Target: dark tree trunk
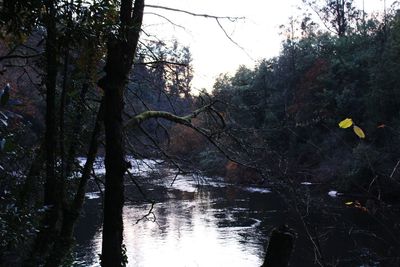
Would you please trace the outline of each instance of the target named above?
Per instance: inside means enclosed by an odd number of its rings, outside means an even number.
[[[68,15],[67,29],[64,37],[65,41],[63,45],[65,50],[63,68],[63,76],[62,89],[60,98],[59,119],[59,143],[60,165],[59,169],[60,171],[60,182],[64,184],[67,176],[66,171],[66,159],[65,146],[66,142],[65,137],[65,114],[67,103],[69,71],[68,70],[69,66],[70,52],[71,34],[72,26],[72,16],[73,0],[71,0],[67,6],[67,17]]]
[[[287,267],[289,263],[290,258],[293,248],[296,235],[295,235],[294,231],[286,226],[282,226],[273,230],[270,235],[269,243],[267,249],[265,260],[261,267]]]
[[[95,126],[93,130],[86,162],[83,169],[77,192],[71,205],[67,207],[64,207],[62,225],[60,235],[57,239],[50,255],[46,262],[45,267],[60,266],[62,262],[68,254],[73,243],[74,226],[81,212],[84,203],[86,187],[87,182],[90,177],[92,168],[96,157],[99,144],[99,139],[102,127],[104,111],[104,101],[102,101],[97,115]]]
[[[25,208],[34,207],[42,203],[42,199],[40,197],[40,191],[41,193],[40,185],[42,180],[40,176],[43,169],[45,158],[45,144],[43,141],[40,146],[36,149],[35,153],[34,158],[31,163],[30,168],[25,181],[20,192],[20,196],[19,205],[21,208]]]
[[[105,186],[104,211],[103,232],[102,255],[101,261],[103,266],[121,266],[123,261],[122,245],[123,237],[123,233],[122,210],[124,202],[124,188],[123,179],[127,165],[124,159],[123,124],[122,125],[123,95],[124,84],[114,84],[112,90],[106,88],[105,99],[105,118],[106,148],[105,165],[106,169]]]
[[[79,101],[78,105],[76,109],[76,115],[74,123],[72,127],[72,134],[70,138],[70,144],[66,158],[65,171],[66,178],[70,176],[73,170],[74,161],[76,156],[76,149],[77,151],[79,137],[81,133],[82,129],[82,121],[84,117],[85,111],[85,98],[89,88],[89,83],[85,83],[82,87],[80,94]]]
[[[337,32],[338,36],[341,37],[345,36],[347,28],[347,21],[345,15],[345,1],[343,0],[337,0],[336,3],[336,14]]]
[[[72,133],[70,136],[70,143],[68,151],[66,156],[65,173],[66,177],[70,176],[73,169],[74,162],[76,155],[76,151],[78,147],[79,142],[79,138],[83,127],[82,122],[85,113],[86,101],[86,96],[88,91],[92,86],[91,80],[94,75],[97,69],[92,67],[95,66],[99,63],[95,60],[96,46],[91,42],[86,46],[84,47],[84,51],[88,51],[89,55],[89,61],[86,67],[86,80],[81,89],[78,104],[76,108],[76,115],[73,124],[72,129]],[[104,105],[103,100],[99,110],[104,110]],[[101,120],[103,123],[103,116]]]
[[[46,32],[46,48],[45,52],[46,58],[46,73],[47,73],[45,85],[46,85],[46,114],[45,149],[46,155],[45,159],[46,173],[44,189],[44,205],[47,209],[41,224],[41,228],[36,239],[33,255],[37,257],[42,257],[50,248],[57,233],[57,224],[60,217],[62,198],[62,191],[60,187],[60,182],[57,177],[55,169],[56,165],[56,148],[57,144],[56,115],[56,88],[58,69],[58,61],[57,63],[58,51],[56,21],[56,9],[54,1],[48,0],[45,4],[47,11],[45,20]]]
[[[103,230],[101,265],[105,267],[125,266],[125,261],[123,247],[123,227],[122,212],[124,201],[124,175],[128,165],[124,158],[124,144],[122,115],[124,107],[123,95],[128,75],[132,67],[134,57],[138,41],[142,22],[144,5],[144,0],[136,0],[132,13],[132,0],[122,0],[120,14],[120,29],[117,37],[111,37],[108,43],[108,47],[107,60],[105,68],[106,75],[98,83],[105,90],[105,109],[104,118],[106,142],[106,146],[105,167],[106,166]]]
[[[57,70],[58,66],[57,57],[57,47],[56,32],[54,3],[51,3],[49,9],[50,9],[50,13],[48,17],[46,47],[46,71],[47,75],[46,80],[46,130],[45,135],[46,157],[46,176],[45,187],[44,204],[47,205],[56,207],[59,205],[57,187],[57,181],[55,169],[56,153],[56,144],[57,146],[56,137],[56,107],[55,103],[56,93],[56,83],[58,71]]]
[[[60,172],[59,176],[60,181],[64,182],[66,177],[65,173],[65,164],[66,166],[65,157],[65,134],[64,130],[65,122],[65,114],[68,84],[68,76],[69,54],[69,48],[67,47],[65,52],[64,59],[64,64],[62,88],[60,99],[59,118],[59,147],[60,163],[59,172]]]

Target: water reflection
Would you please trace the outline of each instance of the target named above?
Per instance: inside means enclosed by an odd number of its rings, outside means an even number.
[[[162,204],[155,212],[155,216],[160,219],[157,224],[149,221],[135,225],[134,223],[140,210],[132,206],[127,207],[125,220],[126,230],[125,238],[128,249],[128,256],[132,266],[170,266],[260,266],[260,259],[251,250],[257,251],[260,247],[252,248],[249,246],[244,247],[239,234],[243,228],[226,227],[222,228],[217,225],[218,220],[214,215],[215,213],[222,212],[208,207],[207,212],[202,205],[192,205],[191,201],[172,201]]]
[[[127,195],[129,199],[124,208],[124,240],[127,250],[128,266],[150,267],[155,266],[242,266],[261,266],[263,259],[263,245],[265,241],[265,233],[260,226],[265,216],[266,202],[271,202],[269,191],[258,189],[241,188],[225,184],[207,183],[200,187],[191,177],[181,177],[171,188],[167,183],[161,186],[149,183],[145,187],[151,198],[158,200],[153,209],[155,221],[151,221],[153,214],[137,223],[149,210],[150,205],[142,202],[134,186],[127,184]],[[77,237],[77,260],[74,266],[99,266],[99,260],[97,255],[101,252],[101,219],[98,214],[101,198],[88,197],[86,201],[85,215],[79,223]]]
[[[308,183],[299,184],[298,195],[308,201],[303,203],[299,212],[284,203],[282,198],[262,188],[237,186],[223,181],[207,178],[180,177],[173,186],[169,186],[175,176],[172,170],[158,169],[162,179],[154,179],[148,170],[143,176],[137,177],[149,199],[155,200],[154,217],[150,216],[146,219],[136,222],[147,214],[151,205],[145,201],[135,186],[126,181],[126,204],[124,208],[125,242],[129,262],[127,266],[159,267],[160,265],[177,267],[190,266],[214,267],[221,266],[260,266],[264,256],[263,246],[272,227],[287,223],[298,232],[294,251],[291,257],[291,266],[302,267],[318,266],[315,261],[315,248],[310,240],[310,233],[318,241],[327,263],[333,266],[399,266],[397,235],[385,225],[399,224],[399,213],[377,217],[361,209],[344,204],[353,199],[347,199],[340,193],[335,192],[335,198],[328,194],[329,188]],[[99,266],[99,259],[98,255],[101,251],[101,198],[99,194],[88,193],[83,216],[76,229],[77,245],[75,250],[76,256],[75,266]],[[307,221],[309,227],[306,231],[300,217]]]

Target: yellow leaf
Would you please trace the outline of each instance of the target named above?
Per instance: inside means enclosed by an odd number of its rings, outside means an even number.
[[[348,128],[353,125],[353,122],[351,118],[347,118],[343,120],[339,123],[339,127],[342,128]]]
[[[354,203],[351,201],[347,202],[345,202],[345,205],[352,205]]]
[[[361,128],[355,125],[353,126],[353,130],[357,136],[361,138],[365,138],[365,134]]]

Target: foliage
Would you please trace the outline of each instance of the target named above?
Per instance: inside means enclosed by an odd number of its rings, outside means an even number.
[[[225,175],[236,182],[257,183],[263,180],[256,168],[273,178],[324,181],[330,181],[342,185],[342,189],[355,189],[373,194],[379,191],[379,198],[388,199],[387,191],[381,193],[381,188],[392,190],[391,200],[399,200],[396,184],[400,178],[397,148],[400,144],[400,13],[388,14],[384,21],[361,18],[361,13],[353,7],[353,0],[338,0],[319,5],[319,1],[306,1],[317,13],[328,31],[321,30],[308,13],[301,20],[291,19],[291,26],[286,28],[287,40],[283,43],[281,54],[275,58],[261,60],[253,70],[241,65],[234,75],[221,75],[215,82],[212,99],[206,94],[195,97],[190,93],[193,74],[190,49],[180,45],[177,41],[165,42],[150,38],[142,41],[135,58],[134,68],[127,84],[125,118],[134,116],[146,110],[163,110],[178,115],[186,114],[196,106],[201,106],[210,100],[222,100],[215,108],[220,116],[199,116],[191,122],[199,131],[155,119],[127,132],[129,144],[134,148],[128,152],[136,157],[165,157],[194,165],[206,173]],[[55,133],[53,177],[47,174],[48,181],[60,184],[63,190],[56,197],[60,204],[54,225],[59,228],[61,224],[71,218],[70,232],[79,213],[73,201],[81,184],[75,174],[81,169],[75,161],[76,157],[87,153],[87,147],[97,120],[95,115],[104,94],[96,85],[103,68],[109,38],[125,45],[124,27],[119,27],[118,0],[84,1],[55,0],[51,1],[29,0],[4,0],[0,15],[1,58],[12,67],[0,70],[4,84],[11,80],[11,96],[2,91],[0,109],[0,252],[20,251],[31,242],[43,213],[35,206],[43,206],[43,191],[28,187],[28,191],[36,195],[34,200],[25,202],[21,194],[31,178],[41,189],[43,185],[43,163],[39,136],[43,135],[45,98],[44,89],[48,89],[45,54],[53,59],[55,73],[54,122]],[[118,75],[108,81],[110,88],[119,83],[122,92],[126,83]],[[222,157],[220,149],[240,162],[249,163],[250,168]],[[72,235],[53,241],[69,247],[72,242]],[[210,126],[224,119],[224,132]],[[219,150],[206,143],[205,135],[213,139]],[[16,96],[22,100],[23,105],[13,105]],[[352,127],[356,136],[340,129]],[[39,165],[34,175],[30,175],[36,161]],[[48,248],[42,261],[50,257]],[[125,261],[126,251],[122,246],[122,255]],[[99,124],[104,114],[98,112]],[[121,58],[117,48],[113,55]],[[0,261],[6,256],[0,253]],[[38,156],[33,156],[36,147]],[[84,200],[84,185],[81,191]]]
[[[8,69],[2,68],[0,74],[6,83],[11,82],[14,94],[24,100],[23,104],[12,109],[17,118],[23,120],[24,131],[18,131],[17,127],[1,127],[0,167],[7,166],[0,184],[0,191],[10,192],[14,196],[1,204],[1,217],[4,228],[0,229],[3,238],[2,251],[15,252],[14,259],[21,260],[32,252],[32,262],[38,259],[37,265],[45,264],[56,265],[63,261],[73,242],[73,225],[80,213],[79,203],[83,203],[85,188],[85,180],[78,175],[81,170],[75,157],[97,152],[92,146],[94,136],[101,136],[101,127],[94,127],[101,124],[104,114],[96,115],[103,93],[97,85],[100,76],[104,76],[103,68],[105,56],[119,51],[111,49],[109,39],[124,44],[119,14],[121,9],[119,1],[102,0],[98,1],[75,1],[65,0],[43,1],[1,1],[0,17],[1,63],[7,65]],[[181,115],[191,110],[193,101],[190,90],[190,84],[192,79],[191,56],[189,47],[183,47],[176,41],[169,43],[145,39],[135,57],[135,66],[128,84],[129,93],[125,95],[127,117],[149,109],[159,109]],[[169,123],[162,124],[157,121],[145,124],[134,133],[128,133],[136,149],[130,152],[135,156],[154,155],[155,147],[167,139],[166,132],[173,126]],[[8,108],[14,99],[9,99],[8,90],[1,93],[1,109]],[[50,198],[49,207],[44,213],[38,213],[35,207],[44,205]],[[24,235],[25,239],[19,239],[19,232],[31,233]],[[121,89],[125,89],[125,81],[120,81]],[[40,223],[37,235],[34,226]],[[1,124],[6,121],[1,112]],[[50,147],[54,152],[43,152]],[[46,130],[45,140],[40,140]],[[22,249],[24,243],[31,247]],[[148,149],[153,140],[157,142]],[[5,258],[0,253],[0,262]],[[52,134],[48,135],[49,129],[53,129]],[[51,209],[56,211],[50,217]],[[26,220],[23,214],[29,214]],[[69,229],[61,231],[60,227]]]
[[[222,76],[215,82],[213,94],[216,98],[225,99],[228,104],[221,109],[229,124],[232,134],[242,137],[245,130],[261,137],[248,142],[255,148],[250,151],[250,160],[271,171],[278,177],[285,175],[303,179],[326,180],[351,178],[361,182],[360,186],[367,186],[377,173],[387,177],[396,165],[397,152],[392,149],[394,144],[399,144],[400,136],[394,129],[399,129],[398,95],[400,91],[399,70],[400,57],[398,52],[399,44],[400,16],[394,12],[385,22],[367,21],[368,31],[348,30],[345,36],[334,35],[321,31],[305,35],[300,39],[288,39],[283,45],[283,50],[277,58],[261,61],[253,71],[241,66],[233,76]],[[368,152],[359,154],[357,147],[361,145],[357,140],[337,129],[337,121],[344,117],[350,117],[338,123],[340,128],[347,128],[353,126],[354,133],[363,140],[366,136],[364,130],[369,134],[364,146],[368,147]],[[347,3],[345,8],[349,8],[347,19],[357,14]],[[255,147],[263,147],[265,151],[259,151]],[[373,157],[377,152],[381,157]],[[355,125],[353,121],[363,126]]]
[[[0,243],[0,258],[8,256],[2,253],[20,248],[25,248],[26,243],[36,234],[37,227],[35,218],[39,212],[35,209],[26,208],[18,205],[20,200],[19,196],[20,188],[25,178],[23,170],[29,167],[28,163],[32,159],[32,155],[29,150],[34,138],[30,132],[31,124],[27,121],[19,114],[14,112],[12,104],[16,100],[14,91],[11,91],[9,102],[0,109],[1,122],[0,125],[0,136],[2,140],[2,148],[0,151]]]
[[[340,122],[339,125],[340,128],[344,128],[345,129],[351,127],[353,124],[353,122],[351,118],[346,118],[346,119]]]
[[[356,135],[361,138],[365,138],[365,134],[363,130],[359,127],[353,123],[352,119],[348,118],[339,123],[339,127],[345,129],[350,127],[353,126],[353,130]]]

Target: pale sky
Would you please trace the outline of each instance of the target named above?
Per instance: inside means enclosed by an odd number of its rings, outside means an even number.
[[[281,0],[275,1],[267,0],[148,0],[145,4],[165,6],[190,11],[196,13],[202,13],[219,16],[245,17],[245,19],[235,22],[231,22],[227,20],[221,20],[221,23],[233,40],[239,44],[245,51],[234,44],[227,38],[214,19],[208,19],[200,17],[195,17],[180,13],[150,8],[145,8],[144,29],[147,33],[155,34],[160,40],[168,40],[177,39],[181,44],[189,46],[193,57],[194,77],[192,84],[195,91],[204,88],[211,90],[215,79],[219,74],[228,72],[233,73],[242,64],[253,67],[259,59],[270,58],[279,54],[283,37],[279,35],[281,24],[288,25],[290,16],[296,16],[303,13],[297,7],[304,6],[301,0]],[[377,11],[383,11],[384,0],[364,0],[366,12]],[[174,23],[183,27],[175,26],[160,17],[150,14],[150,11],[164,16]],[[386,6],[390,7],[394,0],[386,0]],[[362,0],[353,0],[357,5],[362,6]]]

